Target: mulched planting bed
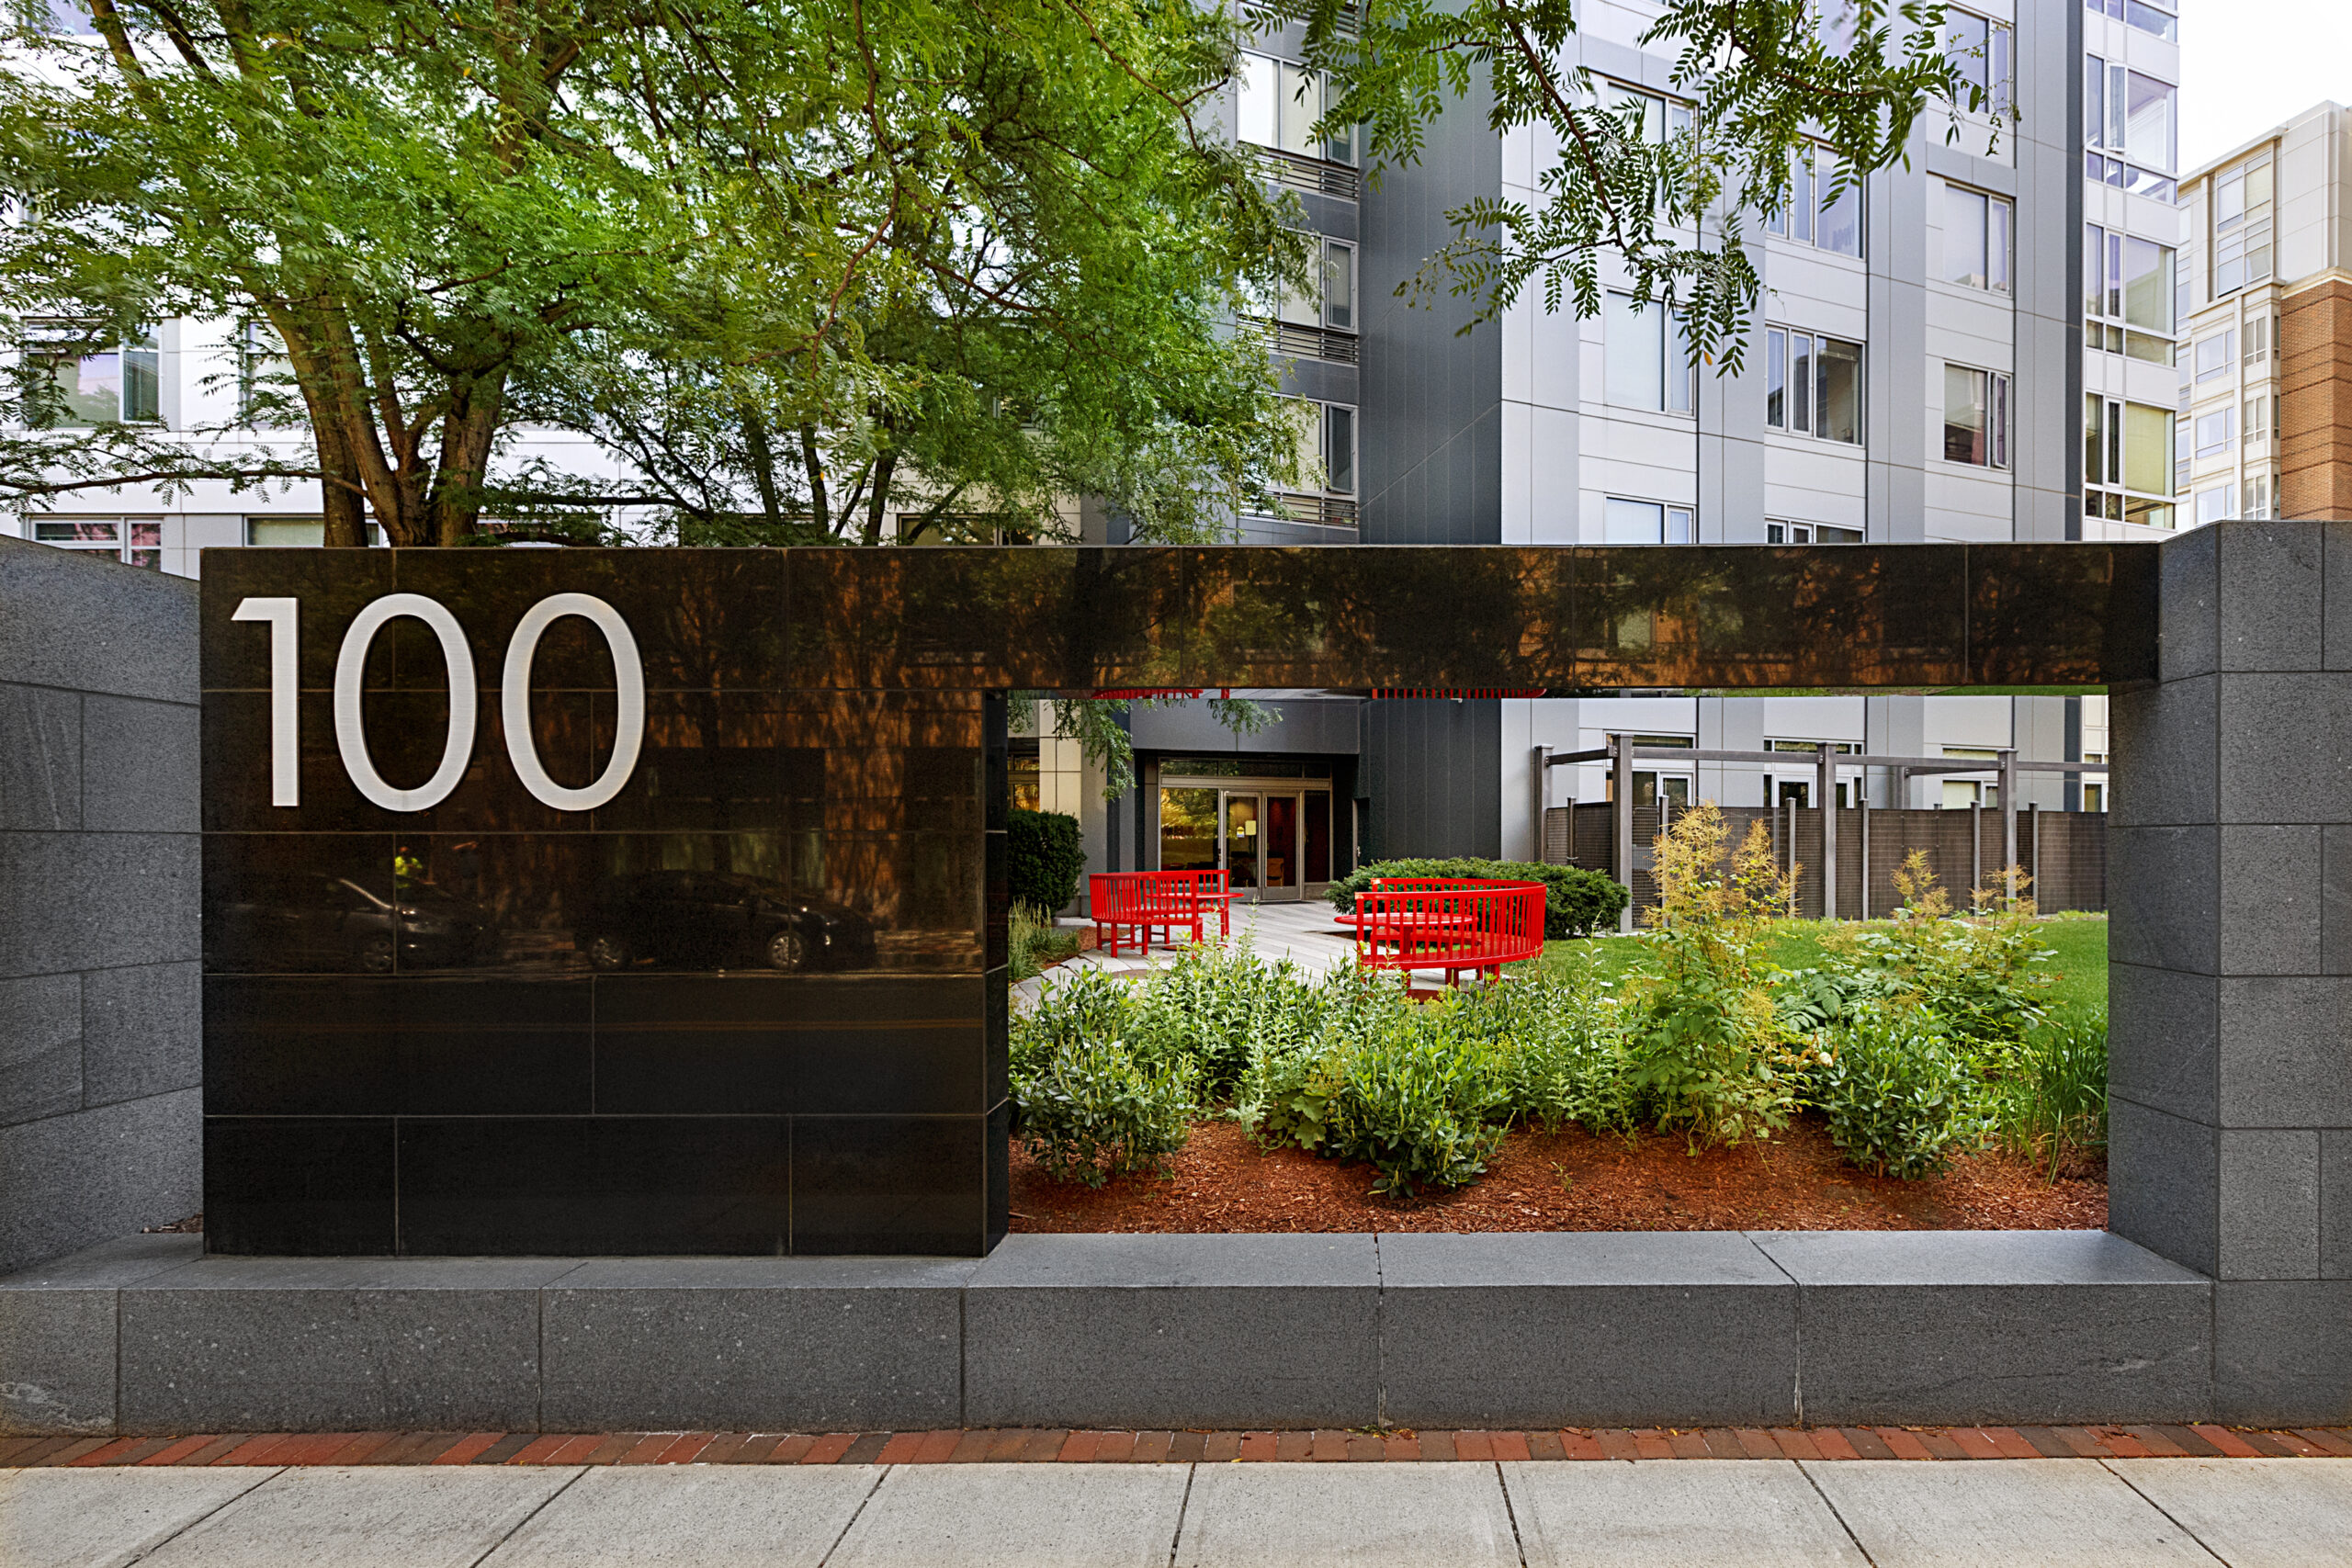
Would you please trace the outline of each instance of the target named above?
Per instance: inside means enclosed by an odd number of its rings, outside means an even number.
[[[1575,1428],[1528,1431],[1298,1430],[1141,1431],[983,1429],[852,1433],[375,1433],[198,1435],[176,1438],[0,1438],[0,1467],[414,1465],[880,1464],[955,1462],[1174,1463],[1261,1461],[1669,1461],[1679,1459],[1935,1460],[2219,1457],[2290,1459],[2352,1456],[2352,1438],[2344,1428],[2265,1430],[2201,1425],[1990,1427]]]
[[[1942,1175],[1915,1181],[1872,1177],[1846,1164],[1817,1118],[1801,1118],[1773,1140],[1689,1155],[1680,1137],[1645,1134],[1635,1143],[1574,1131],[1513,1133],[1481,1180],[1456,1191],[1395,1200],[1372,1195],[1374,1172],[1367,1164],[1342,1165],[1294,1149],[1262,1150],[1233,1122],[1200,1122],[1161,1178],[1118,1178],[1098,1190],[1049,1181],[1015,1144],[1011,1158],[1013,1232],[1243,1232],[2016,1229],[2101,1229],[2108,1219],[2104,1161],[2077,1162],[2051,1184],[2043,1168],[1994,1154],[1961,1157]]]

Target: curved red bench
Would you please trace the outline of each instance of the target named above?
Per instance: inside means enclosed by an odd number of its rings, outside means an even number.
[[[1490,973],[1498,980],[1504,964],[1539,957],[1543,950],[1545,889],[1541,883],[1421,878],[1376,879],[1371,890],[1356,895],[1356,959],[1363,967],[1444,971],[1450,984],[1458,984],[1462,972]]]
[[[1148,953],[1154,931],[1161,932],[1164,944],[1173,945],[1177,928],[1185,928],[1194,942],[1204,940],[1204,919],[1214,916],[1223,935],[1229,895],[1227,872],[1219,870],[1090,874],[1089,904],[1099,944],[1117,957],[1125,932],[1133,932],[1136,943]]]

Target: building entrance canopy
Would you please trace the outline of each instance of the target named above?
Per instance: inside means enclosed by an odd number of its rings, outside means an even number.
[[[1006,1225],[1006,699],[1011,691],[1296,687],[1416,693],[1722,689],[2132,687],[2157,675],[2154,546],[1788,547],[218,551],[202,582],[207,1246],[219,1252],[365,1254],[986,1253]],[[1260,880],[1295,890],[1329,835],[1311,793],[1260,792],[1243,798]]]

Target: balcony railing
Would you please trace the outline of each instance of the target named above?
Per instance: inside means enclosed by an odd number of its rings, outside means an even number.
[[[1277,149],[1261,146],[1254,148],[1265,175],[1276,183],[1309,192],[1353,200],[1360,197],[1361,176],[1356,168],[1321,159],[1312,158]]]
[[[1303,357],[1351,366],[1359,362],[1359,344],[1355,333],[1332,329],[1290,322],[1261,320],[1255,324],[1266,334],[1270,350],[1284,357]]]
[[[1352,497],[1317,492],[1290,492],[1283,495],[1281,502],[1287,520],[1297,523],[1334,527],[1356,528],[1358,521],[1356,500]]]

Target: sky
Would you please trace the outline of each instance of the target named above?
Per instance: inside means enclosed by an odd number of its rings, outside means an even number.
[[[2352,107],[2352,0],[2181,0],[2181,170],[2195,168],[2324,99]]]

